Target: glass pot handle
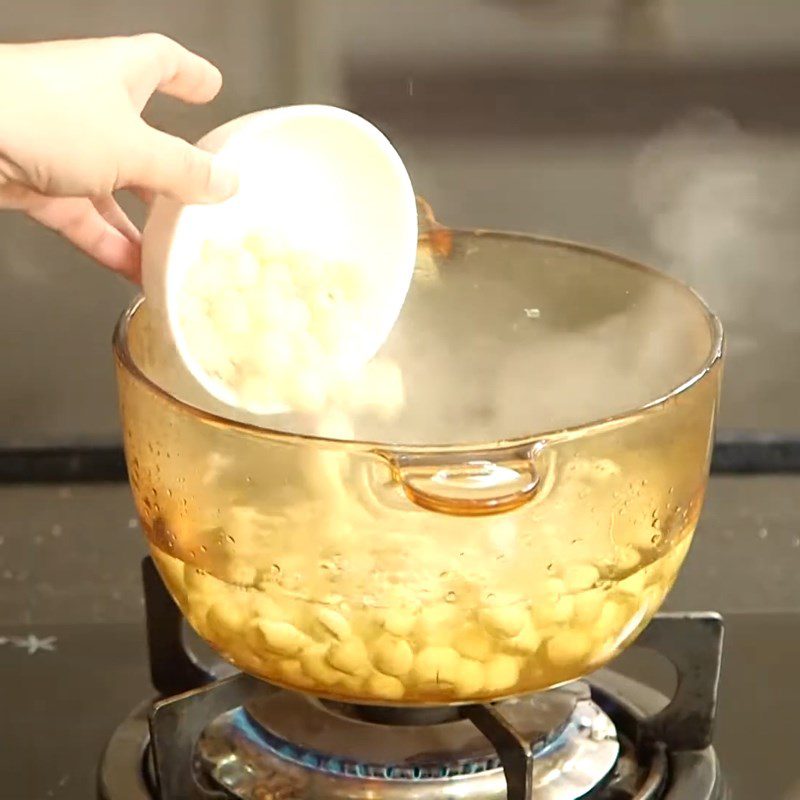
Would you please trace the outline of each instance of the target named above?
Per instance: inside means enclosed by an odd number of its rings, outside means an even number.
[[[417,217],[418,221],[418,228],[420,236],[425,236],[436,230],[443,229],[443,227],[436,219],[432,208],[428,202],[421,196],[416,196]]]
[[[544,441],[531,445],[517,446],[498,451],[451,454],[423,454],[410,453],[395,455],[390,458],[394,480],[400,483],[409,500],[427,510],[461,516],[485,516],[510,511],[527,503],[540,492],[544,484],[549,460]]]

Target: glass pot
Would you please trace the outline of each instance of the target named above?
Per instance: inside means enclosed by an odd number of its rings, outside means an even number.
[[[549,688],[598,668],[629,644],[663,603],[690,546],[706,489],[722,362],[722,332],[718,321],[691,289],[656,271],[592,248],[515,234],[451,231],[432,223],[420,240],[416,273],[403,314],[384,349],[404,377],[405,403],[391,415],[371,411],[367,402],[348,424],[323,426],[305,417],[248,418],[216,403],[199,389],[139,299],[120,318],[114,341],[127,463],[136,505],[156,563],[170,591],[195,630],[234,665],[269,682],[321,696],[352,702],[417,705],[484,701]]]

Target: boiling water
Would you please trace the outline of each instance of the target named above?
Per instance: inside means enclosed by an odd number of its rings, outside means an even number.
[[[619,471],[608,461],[579,459],[566,466],[556,487],[534,515],[529,510],[477,520],[422,513],[403,518],[403,528],[393,533],[390,516],[347,520],[348,502],[341,497],[337,515],[326,520],[313,508],[275,519],[243,506],[213,533],[182,530],[175,536],[161,516],[147,529],[153,555],[173,595],[197,632],[240,668],[274,683],[339,699],[426,704],[482,700],[544,689],[580,676],[606,662],[631,641],[659,607],[672,584],[690,545],[701,497],[681,509],[662,498],[671,515],[654,514],[654,493],[640,484],[622,493]],[[601,508],[580,504],[590,485],[602,480],[607,484],[606,501],[617,506],[610,530],[599,531],[598,520],[608,519]],[[581,534],[564,535],[565,525]]]

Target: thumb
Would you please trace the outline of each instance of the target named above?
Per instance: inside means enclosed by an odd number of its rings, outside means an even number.
[[[233,171],[223,165],[213,155],[194,146],[179,138],[162,132],[143,124],[120,170],[121,183],[119,188],[132,187],[170,196],[186,204],[219,202],[232,196],[238,188],[238,177]]]

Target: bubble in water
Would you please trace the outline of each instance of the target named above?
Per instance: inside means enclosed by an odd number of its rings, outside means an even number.
[[[456,601],[456,593],[453,591],[449,591],[446,595],[445,599],[447,603],[452,603]]]
[[[229,534],[227,534],[226,537],[227,541],[232,544],[235,544],[235,539]]]
[[[207,552],[207,548],[205,545],[201,545],[200,549],[203,553]]]
[[[270,574],[274,576],[276,576],[280,575],[281,571],[280,567],[277,563],[273,563],[270,568]]]

